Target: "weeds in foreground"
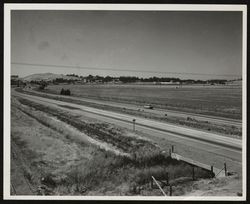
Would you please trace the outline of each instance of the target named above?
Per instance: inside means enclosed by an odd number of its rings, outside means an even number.
[[[104,195],[107,190],[107,185],[113,192],[120,193],[122,192],[116,192],[118,186],[125,184],[128,186],[128,193],[132,194],[136,194],[136,188],[149,184],[152,179],[152,176],[159,180],[166,180],[168,174],[171,181],[177,178],[191,176],[192,170],[191,166],[181,162],[172,159],[168,156],[160,153],[150,155],[150,153],[145,157],[130,158],[123,156],[118,156],[108,152],[104,152],[103,150],[99,149],[94,156],[93,159],[83,165],[74,166],[67,172],[67,176],[57,184],[56,192],[64,186],[64,189],[68,189],[68,193],[75,194],[81,194],[88,193],[88,191],[97,191],[100,189],[104,189]],[[196,177],[201,178],[206,178],[209,174],[203,170],[197,168],[196,173]]]

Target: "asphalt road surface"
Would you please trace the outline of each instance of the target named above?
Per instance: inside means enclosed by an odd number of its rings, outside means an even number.
[[[164,138],[170,141],[174,141],[176,143],[184,144],[196,148],[198,148],[207,152],[211,152],[236,161],[241,162],[242,158],[242,140],[228,137],[216,134],[185,127],[175,125],[161,122],[157,121],[129,115],[107,111],[85,106],[67,102],[60,101],[43,97],[34,96],[25,94],[18,93],[14,91],[13,94],[20,97],[48,106],[54,107],[77,113],[92,117],[97,119],[101,121],[112,123],[116,125],[128,128],[133,129],[134,127],[133,119],[135,119],[135,129],[138,131],[144,132],[155,137]]]

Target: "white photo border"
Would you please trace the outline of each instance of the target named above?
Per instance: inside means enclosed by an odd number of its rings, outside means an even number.
[[[4,154],[3,161],[3,198],[6,200],[160,200],[199,200],[214,201],[212,200],[221,201],[242,201],[246,200],[246,183],[247,179],[246,168],[246,156],[247,139],[246,141],[247,129],[246,121],[247,105],[246,97],[247,89],[247,5],[227,5],[205,4],[84,4],[48,4],[44,3],[28,4],[8,4],[7,2],[4,6],[4,131],[3,144],[4,148],[3,150]],[[135,11],[242,11],[242,34],[243,32],[242,41],[242,117],[242,179],[243,191],[241,197],[233,196],[218,196],[186,197],[182,196],[174,197],[146,196],[27,196],[10,195],[10,148],[11,120],[10,116],[11,106],[10,82],[11,70],[11,10],[91,10],[100,11],[104,10]]]

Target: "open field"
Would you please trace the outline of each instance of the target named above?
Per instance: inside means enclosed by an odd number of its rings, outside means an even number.
[[[152,175],[161,180],[166,179],[166,172],[169,172],[171,182],[174,186],[173,195],[183,195],[197,189],[196,181],[192,181],[191,177],[192,167],[184,163],[173,160],[166,153],[162,154],[162,150],[168,149],[171,145],[168,141],[149,136],[110,124],[101,122],[86,115],[80,115],[71,111],[61,110],[35,103],[25,99],[19,99],[12,98],[12,125],[11,129],[12,133],[12,154],[14,158],[12,161],[12,184],[18,194],[78,195],[161,195],[159,189],[152,189],[150,186],[150,179]],[[197,150],[178,145],[182,154],[197,154]],[[197,179],[210,177],[208,173],[198,168],[196,172]],[[241,185],[231,194],[235,196],[237,192],[241,192]],[[224,159],[214,155],[214,159],[217,157],[219,163]],[[239,177],[236,182],[241,182]],[[230,169],[238,169],[230,166]],[[237,172],[240,173],[240,166]],[[24,168],[23,172],[19,170]]]
[[[167,109],[183,111],[208,115],[217,116],[235,119],[241,119],[242,107],[242,90],[241,86],[184,86],[176,88],[176,86],[136,85],[51,85],[47,87],[47,91],[51,93],[59,94],[62,88],[71,90],[72,95],[84,97],[114,101],[118,101],[143,105],[149,103],[155,107]]]

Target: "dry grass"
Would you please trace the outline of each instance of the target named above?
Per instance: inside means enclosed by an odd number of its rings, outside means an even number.
[[[100,191],[102,188],[102,194],[107,195],[114,194],[118,195],[122,194],[131,195],[136,195],[141,193],[137,189],[146,188],[150,189],[149,184],[152,180],[151,176],[153,176],[159,180],[166,180],[166,173],[169,173],[172,184],[174,184],[176,178],[187,176],[187,173],[192,170],[189,165],[173,160],[166,156],[162,158],[161,162],[155,162],[155,157],[151,157],[152,161],[151,160],[139,158],[140,162],[135,159],[130,159],[126,157],[116,156],[102,152],[99,152],[94,155],[94,159],[89,161],[88,163],[83,166],[78,166],[72,167],[72,171],[69,172],[66,179],[62,181],[62,185],[66,185],[70,192],[72,192],[74,188],[74,193],[88,195],[89,192],[94,191]],[[206,178],[210,175],[199,168],[196,173],[198,178]],[[122,184],[126,184],[127,188],[127,192],[121,192],[119,188],[116,188]],[[59,184],[56,191],[63,187]],[[149,160],[153,165],[151,166]],[[156,155],[157,158],[160,155]]]
[[[61,133],[45,126],[33,118],[25,114],[17,108],[21,105],[12,103],[11,124],[11,149],[13,156],[11,162],[11,177],[13,184],[15,187],[18,195],[27,194],[27,189],[29,189],[27,182],[31,185],[33,190],[32,194],[36,194],[38,188],[41,184],[41,179],[47,174],[51,173],[55,175],[55,179],[60,179],[68,168],[74,164],[74,165],[81,161],[81,163],[91,158],[93,149],[89,146],[76,142],[73,140],[69,140]]]
[[[122,85],[55,85],[47,87],[47,91],[51,93],[59,94],[62,88],[71,90],[72,95],[107,100],[141,104],[150,103],[156,107],[181,110],[189,112],[199,113],[218,116],[240,119],[242,111],[242,87],[218,86],[219,87],[200,86],[198,87],[194,86],[190,86],[177,89],[173,86],[162,86]]]
[[[41,111],[46,110],[46,114],[47,113],[61,121],[62,121],[91,137],[94,139],[105,142],[119,149],[123,152],[129,153],[135,151],[139,148],[145,146],[149,148],[153,145],[149,142],[141,139],[128,137],[123,137],[122,133],[117,131],[115,132],[111,129],[107,128],[106,124],[92,123],[87,123],[72,115],[68,112],[39,104],[30,101],[25,99],[18,99],[23,104],[29,106],[37,110]],[[47,120],[43,120],[38,116],[34,114],[32,115],[26,111],[27,114],[36,118],[40,122],[49,127],[58,129],[58,127],[55,127],[47,122]]]

